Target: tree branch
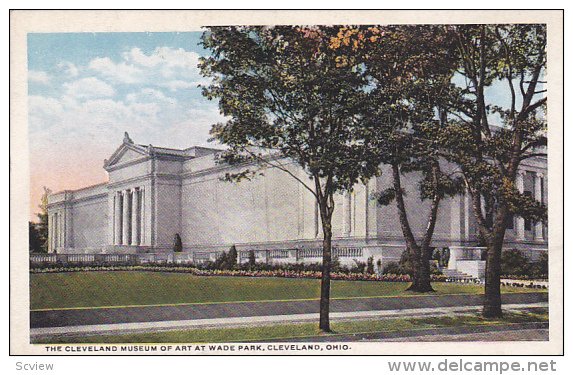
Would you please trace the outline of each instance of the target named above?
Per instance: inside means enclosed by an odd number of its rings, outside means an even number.
[[[297,176],[286,168],[280,164],[274,164],[270,162],[267,158],[261,157],[258,155],[249,150],[245,147],[242,147],[243,150],[256,159],[260,162],[267,164],[272,167],[276,168],[286,173],[300,183],[317,198],[318,198],[317,192],[316,192]]]

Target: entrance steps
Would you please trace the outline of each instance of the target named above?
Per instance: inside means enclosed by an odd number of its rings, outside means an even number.
[[[445,268],[441,270],[444,275],[451,281],[462,281],[467,282],[471,281],[474,282],[479,281],[479,279],[475,277],[455,269],[449,269]]]

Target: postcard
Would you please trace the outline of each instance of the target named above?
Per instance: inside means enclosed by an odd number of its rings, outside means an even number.
[[[11,231],[10,240],[10,350],[12,355],[469,355],[554,355],[563,353],[563,11],[455,11],[11,11],[10,42]]]

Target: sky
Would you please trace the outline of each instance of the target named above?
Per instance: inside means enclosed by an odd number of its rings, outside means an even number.
[[[31,203],[30,211],[31,219],[35,220],[44,186],[55,192],[67,189],[72,190],[107,181],[103,163],[121,144],[126,130],[136,143],[175,148],[185,148],[193,146],[218,146],[208,142],[210,126],[225,119],[218,112],[217,103],[204,98],[198,85],[209,83],[201,74],[197,66],[200,56],[208,54],[199,43],[201,32],[167,33],[74,33],[28,34],[28,84]],[[485,92],[489,102],[504,106],[510,104],[506,86],[495,84]],[[499,121],[494,115],[493,122]]]
[[[128,131],[135,143],[177,148],[185,148],[197,145],[217,147],[208,142],[210,125],[223,120],[215,103],[204,98],[197,86],[208,82],[201,76],[197,65],[199,57],[207,53],[199,44],[201,32],[181,33],[80,33],[28,34],[28,74],[29,136],[31,183],[31,216],[35,217],[44,185],[53,191],[79,188],[107,181],[107,175],[103,168],[103,160],[109,157],[122,142],[124,132]]]

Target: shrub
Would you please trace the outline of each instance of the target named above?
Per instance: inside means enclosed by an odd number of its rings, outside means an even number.
[[[374,265],[373,258],[372,256],[367,259],[366,268],[366,273],[370,275],[374,274]]]
[[[401,271],[403,271],[399,264],[396,262],[390,262],[386,264],[383,269],[382,274],[391,274],[398,275],[404,273]]]
[[[548,277],[548,252],[543,252],[540,256],[538,260],[531,265],[531,276],[536,278],[545,279]]]
[[[229,250],[227,258],[228,264],[229,269],[233,269],[237,268],[237,256],[238,258],[237,250],[235,245],[232,245],[230,249]]]
[[[173,251],[176,252],[182,252],[183,248],[182,244],[182,240],[179,234],[177,233],[176,232],[174,239]]]
[[[434,249],[432,253],[431,259],[438,262],[439,265],[443,265],[441,263],[442,256],[442,254],[440,250],[440,249]]]
[[[355,266],[350,267],[348,271],[351,273],[365,273],[365,270],[367,266],[368,265],[364,262],[354,259]]]
[[[511,249],[503,252],[501,258],[501,271],[502,275],[511,275],[524,276],[532,274],[532,268],[528,258],[520,251],[516,249]]]
[[[414,272],[414,265],[411,254],[408,250],[409,249],[405,249],[402,253],[401,256],[399,263],[400,269],[402,270],[402,274],[406,274],[412,276]]]
[[[248,255],[248,265],[249,269],[253,269],[255,267],[256,263],[256,259],[255,254],[253,250],[249,250]]]
[[[384,268],[382,272],[384,274],[388,274],[407,275],[412,276],[413,272],[413,266],[410,254],[408,250],[404,250],[398,263],[394,262],[389,262]],[[443,274],[442,273],[437,266],[436,262],[430,262],[430,274],[438,276]]]
[[[442,250],[440,260],[440,266],[445,267],[447,267],[449,263],[450,255],[450,251],[449,247],[444,247]]]

